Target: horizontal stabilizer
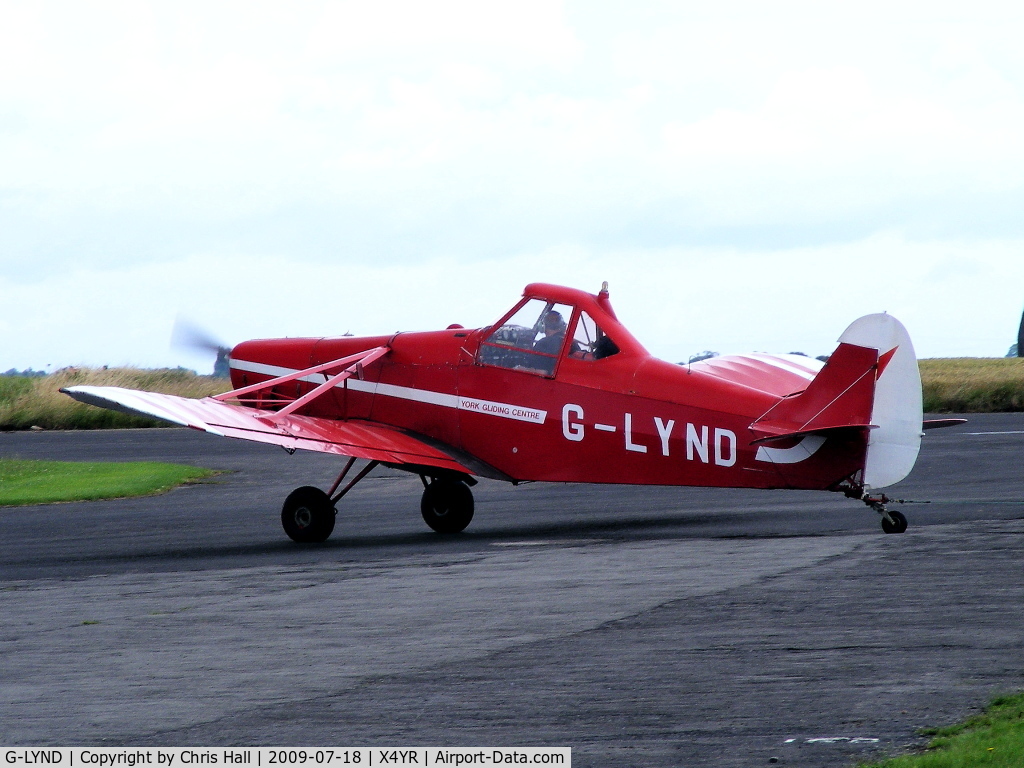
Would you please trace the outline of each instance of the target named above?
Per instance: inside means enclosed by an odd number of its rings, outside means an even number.
[[[776,441],[783,441],[799,437],[814,435],[827,436],[845,430],[861,430],[876,429],[878,425],[868,424],[849,424],[831,427],[821,427],[813,429],[792,431],[776,430],[775,425],[767,424],[756,429],[757,432],[777,432],[773,434],[769,434],[752,440],[751,445],[769,444]]]
[[[967,423],[967,419],[959,418],[948,418],[946,419],[937,419],[925,420],[922,425],[924,430],[943,428],[960,425],[961,424]]]

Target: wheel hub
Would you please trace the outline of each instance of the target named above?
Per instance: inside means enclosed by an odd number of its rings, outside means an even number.
[[[297,527],[301,529],[307,529],[312,523],[313,519],[313,515],[311,511],[308,507],[303,506],[296,509],[294,513],[294,520]]]

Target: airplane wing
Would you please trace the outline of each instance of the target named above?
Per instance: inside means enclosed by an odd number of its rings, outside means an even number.
[[[410,469],[421,466],[492,477],[496,471],[447,446],[430,442],[425,438],[379,423],[356,419],[344,421],[290,414],[283,416],[277,412],[226,403],[211,397],[196,399],[115,387],[75,386],[60,390],[78,401],[130,414],[155,418],[217,435],[282,446],[289,450],[301,449],[360,458],[395,465],[407,465]]]

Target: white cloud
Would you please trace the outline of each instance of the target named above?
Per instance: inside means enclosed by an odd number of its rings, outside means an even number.
[[[323,333],[352,316],[386,327],[442,327],[453,321],[436,310],[469,302],[479,323],[490,322],[528,282],[542,278],[591,288],[610,278],[623,301],[637,305],[637,334],[670,358],[713,347],[825,351],[847,320],[878,307],[902,315],[926,354],[1003,354],[1004,327],[1019,315],[1024,171],[1024,17],[1016,6],[994,3],[871,3],[840,7],[800,2],[703,5],[539,2],[488,4],[452,0],[436,3],[20,3],[0,1],[0,330],[19,339],[1,351],[16,365],[165,361],[170,320],[179,309],[235,340],[256,333]],[[807,316],[836,327],[824,341],[806,333]],[[129,317],[133,335],[114,336]],[[287,301],[263,299],[286,288]]]
[[[703,350],[829,353],[842,330],[859,315],[887,310],[907,324],[920,356],[1002,356],[1013,341],[1024,300],[1018,287],[1024,284],[1024,241],[977,243],[915,243],[887,233],[848,245],[759,252],[707,248],[588,251],[574,246],[487,260],[440,258],[409,266],[369,265],[327,265],[290,258],[199,254],[177,261],[113,270],[80,269],[24,285],[0,279],[6,338],[0,369],[84,364],[187,365],[202,367],[213,363],[169,348],[171,326],[179,313],[231,344],[258,337],[388,334],[396,331],[437,330],[456,322],[474,328],[491,323],[512,305],[528,282],[555,282],[595,292],[608,279],[618,316],[653,354],[675,362]]]

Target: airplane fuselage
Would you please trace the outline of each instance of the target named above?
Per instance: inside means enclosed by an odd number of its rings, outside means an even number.
[[[809,457],[804,437],[768,446],[751,443],[755,436],[748,427],[780,400],[778,396],[642,354],[622,354],[596,362],[564,357],[553,376],[481,364],[479,351],[486,329],[397,334],[389,337],[264,340],[240,344],[232,353],[232,383],[237,388],[387,344],[390,353],[364,370],[362,379],[350,378],[310,405],[305,414],[332,419],[369,420],[406,430],[474,457],[509,480],[741,487],[828,489],[845,479],[863,463],[864,440],[822,440]],[[285,402],[308,392],[324,378],[315,375],[313,381],[289,382],[287,391],[267,394],[261,407],[271,407],[275,394]]]

